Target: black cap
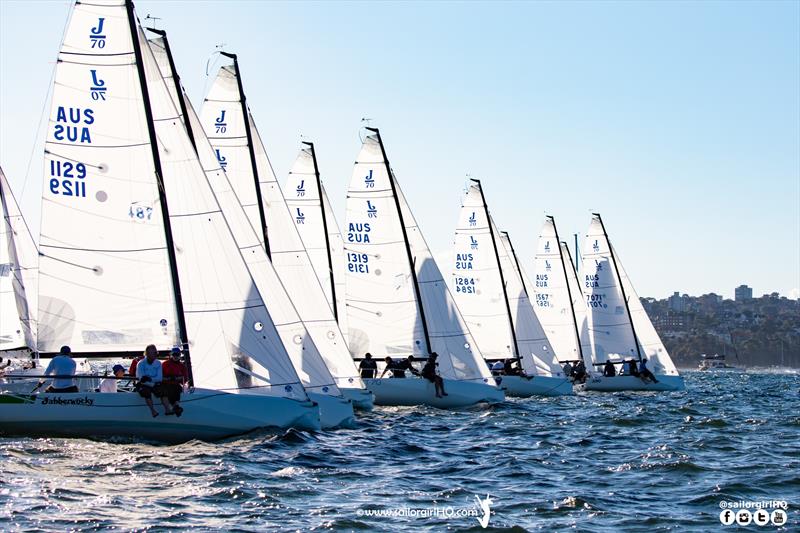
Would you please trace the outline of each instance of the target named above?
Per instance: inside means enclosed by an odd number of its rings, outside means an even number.
[[[71,348],[67,345],[63,345],[60,349],[60,354],[67,355],[71,354]]]

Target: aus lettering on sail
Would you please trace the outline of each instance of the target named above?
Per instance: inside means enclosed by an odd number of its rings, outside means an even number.
[[[357,243],[366,244],[370,243],[370,234],[371,230],[370,223],[355,223],[351,222],[348,226],[348,230],[347,239],[349,243]]]
[[[455,268],[458,270],[472,270],[473,266],[474,257],[472,253],[456,253]]]

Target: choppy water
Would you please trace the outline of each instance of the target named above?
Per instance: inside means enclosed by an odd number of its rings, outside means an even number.
[[[569,398],[513,400],[489,410],[449,412],[426,408],[380,408],[361,417],[359,428],[311,434],[292,431],[278,435],[266,433],[214,444],[195,442],[172,446],[51,439],[0,438],[0,530],[187,528],[262,531],[270,527],[292,530],[316,530],[515,531],[659,531],[776,530],[775,526],[721,526],[719,501],[788,500],[789,523],[783,530],[800,530],[800,375],[688,373],[686,392],[669,394],[584,394]],[[440,513],[477,511],[475,495],[493,499],[489,528],[483,530],[475,517],[364,516],[365,510],[413,509],[420,514],[437,506]]]

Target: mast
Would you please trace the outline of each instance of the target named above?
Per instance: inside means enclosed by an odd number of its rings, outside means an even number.
[[[583,354],[580,336],[574,306],[574,302],[572,297],[569,279],[564,258],[554,217],[548,215],[547,217],[553,225],[554,232],[555,234],[556,244],[559,250],[559,254],[566,283],[571,312],[573,319],[573,323],[580,359],[583,360]],[[566,253],[569,253],[568,248]]]
[[[312,142],[302,142],[310,148],[310,150],[313,162],[315,175],[319,197],[321,214],[325,239],[326,250],[330,275],[330,283],[332,299],[332,310],[335,318],[338,324],[338,311],[336,303],[336,293],[334,279],[334,273],[327,221],[324,204],[322,196],[323,193],[320,175],[317,162],[314,145]]]
[[[249,115],[239,69],[237,55],[225,52],[220,52],[220,54],[233,60],[234,67],[238,88],[242,110],[251,165],[262,230],[265,248],[267,256],[271,259],[271,253],[269,243],[266,216],[263,203],[256,160],[252,135],[250,124]]]
[[[509,235],[507,231],[500,231],[506,238],[508,240],[509,246],[511,250],[511,254],[513,258],[518,272],[522,281],[523,290],[527,298],[528,296],[527,286],[524,282],[524,280],[522,277],[522,271],[515,251]]]
[[[175,66],[173,58],[167,37],[166,31],[153,28],[145,28],[149,31],[162,37],[166,55],[168,59],[170,69],[181,113],[184,118],[184,125],[187,131],[191,144],[197,154],[197,148],[191,124],[189,120],[185,102],[182,96],[182,88],[177,70]]]
[[[150,98],[144,69],[142,52],[139,40],[138,25],[134,12],[134,6],[132,0],[126,0],[126,6],[128,19],[133,46],[148,129],[160,204],[164,226],[174,296],[176,307],[180,341],[183,349],[191,387],[194,384],[184,311],[173,238],[164,184],[157,138],[152,113]]]
[[[578,239],[578,235],[576,232],[574,235],[575,261],[576,260],[573,265],[574,271],[575,269],[576,275],[578,272],[578,261],[576,261],[580,258],[579,254]]]
[[[609,247],[609,251],[614,267],[617,278],[625,305],[627,316],[630,323],[631,329],[636,347],[638,361],[641,362],[642,357],[638,339],[630,312],[628,301],[619,271],[613,248],[609,239],[601,217],[599,213],[593,213],[593,216],[596,216],[601,225],[605,239]]]
[[[410,268],[412,278],[421,318],[428,355],[432,352],[431,343],[420,290],[415,268],[415,261],[412,255],[406,228],[393,175],[385,150],[379,130],[376,128],[366,127],[368,131],[375,133],[379,144],[384,161],[386,170],[390,181],[392,192],[399,218]]]
[[[504,301],[508,317],[516,359],[520,361],[520,354],[515,329],[514,322],[508,298],[506,284],[501,264],[493,230],[493,225],[489,213],[480,181],[476,179],[471,179],[476,184],[481,196],[481,200],[483,204],[485,214],[489,228],[489,231],[492,242],[502,287],[504,297]]]

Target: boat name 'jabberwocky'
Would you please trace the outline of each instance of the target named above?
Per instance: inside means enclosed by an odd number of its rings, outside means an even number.
[[[82,398],[73,398],[65,399],[61,397],[45,397],[41,399],[40,405],[70,405],[91,406],[95,403],[93,399],[86,396]]]

